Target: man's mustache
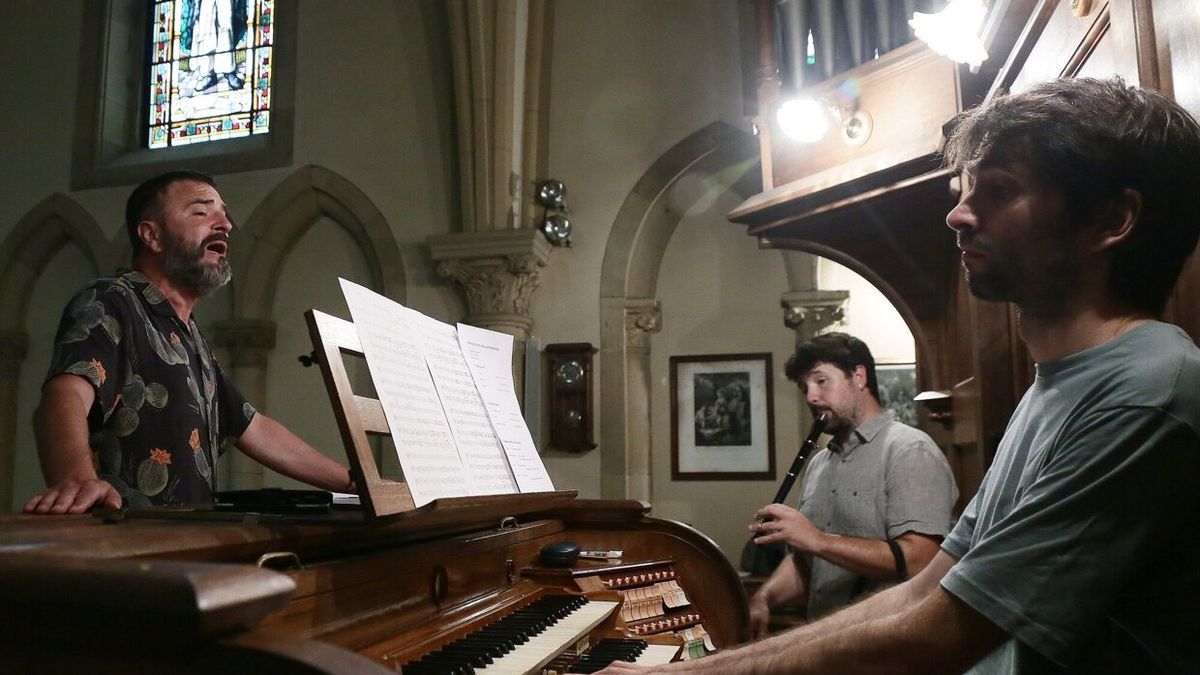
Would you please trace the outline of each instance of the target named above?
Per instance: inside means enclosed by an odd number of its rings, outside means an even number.
[[[960,234],[956,237],[956,245],[960,250],[969,249],[976,252],[985,253],[987,248],[986,243],[980,241],[976,236]]]

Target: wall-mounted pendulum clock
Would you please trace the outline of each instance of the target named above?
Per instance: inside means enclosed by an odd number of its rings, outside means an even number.
[[[592,368],[592,358],[597,350],[588,343],[563,343],[547,345],[544,350],[548,360],[549,384],[549,432],[551,449],[572,452],[581,452],[593,449],[597,446],[593,441]]]

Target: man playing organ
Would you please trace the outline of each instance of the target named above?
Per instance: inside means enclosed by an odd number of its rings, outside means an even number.
[[[957,237],[968,287],[979,299],[1016,304],[1021,336],[1036,363],[1036,379],[1015,410],[983,484],[933,560],[919,575],[816,623],[702,660],[662,668],[671,671],[726,673],[1192,673],[1200,662],[1200,574],[1200,538],[1194,526],[1200,506],[1200,351],[1182,329],[1158,320],[1200,233],[1200,126],[1186,110],[1160,93],[1130,87],[1120,80],[1062,79],[994,99],[960,116],[947,143],[946,156],[969,185],[946,221]],[[618,664],[604,672],[635,670]]]

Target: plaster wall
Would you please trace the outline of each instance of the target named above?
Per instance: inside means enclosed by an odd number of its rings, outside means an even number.
[[[647,3],[641,0],[567,0],[555,2],[549,135],[549,174],[568,185],[567,199],[574,230],[572,248],[555,250],[533,307],[534,333],[543,343],[586,341],[598,346],[600,337],[599,293],[601,265],[614,219],[635,183],[663,153],[690,134],[720,119],[745,130],[750,124],[742,117],[737,3],[720,0],[666,0]],[[600,449],[582,455],[548,454],[543,457],[557,486],[579,489],[582,496],[600,496]],[[748,240],[735,225],[720,221],[715,228]],[[597,429],[599,439],[616,430]],[[597,359],[596,382],[603,376]],[[657,349],[657,337],[652,337],[652,349]]]

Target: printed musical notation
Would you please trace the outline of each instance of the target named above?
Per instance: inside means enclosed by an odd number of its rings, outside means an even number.
[[[458,328],[431,318],[345,279],[339,279],[365,354],[367,363],[395,442],[398,459],[417,507],[441,497],[545,491],[554,489],[518,408],[511,373],[512,336],[460,324]],[[463,339],[463,327],[472,339],[468,345]],[[496,358],[480,358],[480,349]]]
[[[518,491],[500,442],[492,430],[488,414],[459,345],[458,331],[454,327],[410,310],[412,321],[422,339],[424,353],[464,467],[470,475],[476,494],[506,494]]]
[[[553,486],[520,410],[512,377],[512,336],[460,323],[458,327],[458,337],[466,363],[487,411],[488,418],[502,446],[518,486],[521,492],[553,491]]]

